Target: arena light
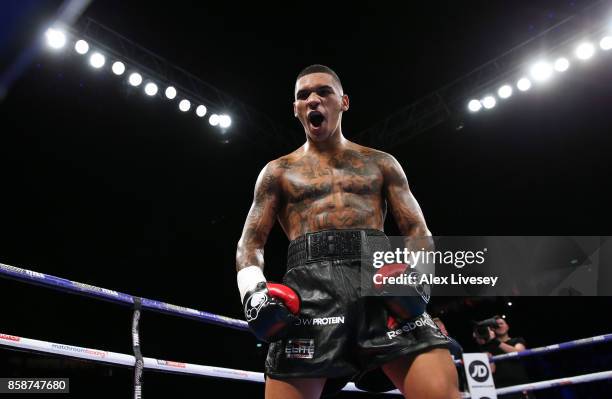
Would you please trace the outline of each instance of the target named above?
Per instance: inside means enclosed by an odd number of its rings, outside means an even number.
[[[64,32],[58,29],[52,28],[48,28],[45,34],[47,40],[47,44],[54,49],[60,49],[64,47],[66,42],[66,36]]]
[[[209,118],[209,121],[210,125],[214,126],[218,126],[220,122],[219,117],[220,116],[216,114],[212,114]]]
[[[83,55],[87,53],[89,50],[89,45],[86,41],[81,39],[82,40],[78,40],[75,44],[75,51],[79,54]]]
[[[547,80],[552,76],[553,70],[551,66],[548,62],[542,61],[534,63],[530,70],[530,74],[536,81],[543,82]]]
[[[112,66],[112,70],[115,75],[122,75],[125,71],[125,66],[122,62],[118,61],[115,61]]]
[[[505,99],[509,98],[512,94],[513,91],[511,86],[509,85],[502,85],[498,90],[498,96],[503,99]]]
[[[508,302],[507,305],[510,307],[513,305],[512,302]]]
[[[588,42],[584,42],[577,46],[575,53],[577,58],[583,60],[587,60],[591,58],[594,54],[595,52],[595,48],[592,44]]]
[[[496,106],[496,101],[494,97],[490,95],[488,95],[483,98],[481,102],[485,109],[491,109]]]
[[[90,57],[89,61],[91,66],[97,69],[102,68],[104,65],[106,61],[105,56],[98,52],[94,52]]]
[[[187,112],[191,108],[191,104],[189,100],[185,99],[184,99],[180,101],[179,105],[179,109],[183,112]]]
[[[612,49],[612,36],[606,36],[602,38],[599,44],[601,49],[605,51]]]
[[[177,93],[176,89],[172,86],[168,86],[165,90],[165,95],[167,98],[171,100],[175,98],[177,94]]]
[[[532,85],[531,81],[528,78],[524,77],[522,78],[520,78],[517,83],[517,87],[519,90],[524,92],[530,89]]]
[[[468,110],[471,112],[478,112],[482,107],[482,105],[480,101],[475,99],[473,99],[468,102]]]
[[[229,115],[225,114],[219,116],[219,126],[224,129],[228,128],[231,124],[231,118]]]
[[[207,111],[207,110],[206,106],[202,105],[199,105],[196,109],[196,115],[199,117],[203,117],[206,115]]]
[[[144,88],[145,93],[149,96],[153,96],[157,94],[158,90],[158,87],[155,83],[151,82],[150,82],[145,85],[145,90]]]
[[[569,69],[570,64],[568,59],[564,57],[561,57],[556,60],[554,64],[554,69],[559,72],[564,72]]]
[[[129,84],[135,87],[139,86],[142,82],[142,77],[139,73],[135,72],[131,73],[128,79]]]

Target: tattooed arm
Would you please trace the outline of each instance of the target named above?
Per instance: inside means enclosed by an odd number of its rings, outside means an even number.
[[[383,192],[389,205],[392,214],[402,236],[411,238],[430,237],[431,233],[427,227],[423,214],[419,205],[410,190],[406,176],[399,162],[391,155],[385,154],[382,163],[382,168],[384,181],[383,186]],[[425,238],[421,240],[412,240],[408,245],[408,249],[413,250],[419,250],[420,248],[433,249],[433,242],[430,238]]]
[[[254,199],[248,214],[241,237],[238,243],[236,257],[236,269],[238,271],[249,266],[257,266],[263,269],[264,263],[264,247],[270,231],[274,224],[278,211],[280,199],[280,189],[279,185],[280,169],[276,165],[274,160],[266,165],[260,173],[255,186]]]
[[[413,255],[407,262],[401,262],[401,266],[397,264],[390,264],[385,274],[392,276],[400,274],[417,272],[422,274],[435,272],[435,264],[423,260],[424,255],[422,251],[434,250],[434,245],[431,233],[428,229],[421,209],[409,188],[406,176],[401,166],[395,158],[385,153],[382,162],[383,184],[383,191],[404,242],[403,249],[410,251]],[[404,284],[399,292],[395,291],[393,295],[384,296],[384,301],[391,314],[391,319],[407,320],[419,316],[425,312],[431,291],[429,285],[420,283],[414,284]],[[381,273],[385,266],[380,269]]]

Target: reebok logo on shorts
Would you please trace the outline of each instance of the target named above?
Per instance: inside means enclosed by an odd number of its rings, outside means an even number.
[[[404,323],[401,328],[387,332],[388,339],[392,339],[403,334],[414,330],[417,328],[425,327],[426,326],[435,330],[438,329],[435,323],[429,316],[430,315],[425,314],[424,316],[420,317],[415,320]]]
[[[286,358],[291,359],[312,359],[314,356],[314,352],[315,348],[314,343],[314,339],[292,339],[287,341],[285,349]]]

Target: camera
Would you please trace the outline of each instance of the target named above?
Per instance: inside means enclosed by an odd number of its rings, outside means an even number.
[[[486,342],[490,341],[489,332],[489,328],[494,329],[498,328],[497,320],[495,317],[487,319],[474,323],[474,332],[477,337],[482,339]]]

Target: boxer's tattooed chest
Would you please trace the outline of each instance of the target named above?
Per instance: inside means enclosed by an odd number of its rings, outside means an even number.
[[[349,150],[330,158],[305,156],[297,160],[281,162],[281,166],[284,170],[281,186],[283,200],[279,215],[280,221],[287,232],[292,236],[328,228],[382,228],[385,210],[385,203],[381,193],[383,181],[382,174],[375,159],[359,152]]]

